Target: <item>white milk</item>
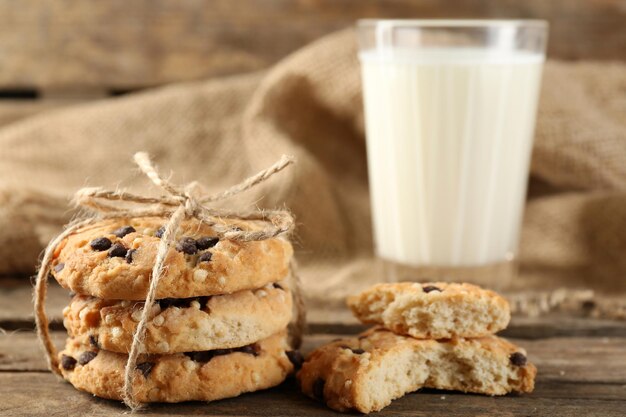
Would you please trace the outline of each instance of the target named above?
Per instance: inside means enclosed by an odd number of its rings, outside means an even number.
[[[369,176],[377,253],[382,258],[410,265],[468,266],[481,265],[510,260],[516,252],[525,196],[543,59],[542,55],[520,52],[494,54],[482,49],[448,49],[366,51],[361,54],[365,106]]]

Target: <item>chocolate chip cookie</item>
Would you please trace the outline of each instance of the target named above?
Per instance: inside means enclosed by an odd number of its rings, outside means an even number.
[[[286,341],[286,332],[282,331],[256,343],[238,348],[162,355],[140,355],[134,374],[133,386],[136,399],[140,402],[159,402],[210,401],[237,396],[243,393],[264,389],[278,385],[293,371],[293,365],[286,353],[290,351]],[[60,362],[59,367],[64,378],[76,388],[104,398],[120,400],[123,386],[124,371],[128,355],[99,349],[70,338],[65,349],[59,355]]]
[[[381,410],[395,399],[423,387],[495,395],[502,395],[513,391],[530,392],[534,389],[535,366],[528,362],[524,350],[501,338],[491,336],[473,339],[434,340],[420,339],[395,334],[379,326],[366,332],[359,336],[335,341],[315,350],[304,363],[297,377],[305,394],[325,403],[328,407],[341,411],[353,409],[365,413]]]
[[[170,353],[222,349],[243,346],[267,337],[285,328],[292,317],[292,296],[285,284],[273,283],[256,290],[243,290],[232,294],[178,299],[161,299],[153,306],[147,326],[144,348],[146,353]],[[87,296],[75,295],[69,306],[64,309],[64,324],[70,336],[81,341],[89,341],[93,346],[114,352],[129,353],[132,339],[143,310],[144,303],[118,300],[105,300]]]
[[[405,334],[418,338],[482,337],[498,332],[508,325],[510,318],[509,302],[496,293],[470,284],[446,283],[437,282],[424,284],[404,282],[377,284],[357,295],[349,297],[347,301],[348,305],[359,320],[367,324],[379,324],[397,333]]]
[[[167,219],[155,217],[105,220],[80,230],[60,243],[56,250],[51,273],[62,286],[76,293],[106,299],[140,300],[145,299],[157,250]],[[291,244],[285,239],[275,238],[259,241],[242,242],[219,239],[211,227],[194,219],[183,221],[176,237],[176,243],[166,255],[165,272],[160,281],[156,295],[157,299],[170,298],[185,298],[230,293],[241,290],[259,288],[267,284],[281,280],[287,275],[289,262],[293,252]],[[259,226],[252,222],[238,221],[235,226],[245,230],[256,230]]]

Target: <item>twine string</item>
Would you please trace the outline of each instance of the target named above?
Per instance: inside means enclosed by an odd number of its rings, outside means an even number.
[[[156,216],[169,218],[158,246],[150,283],[140,320],[135,331],[125,370],[122,398],[132,410],[136,410],[142,405],[134,398],[133,377],[139,355],[144,351],[144,343],[147,324],[156,295],[157,287],[166,270],[165,259],[183,220],[194,218],[212,227],[220,238],[241,241],[259,241],[288,234],[294,227],[294,218],[287,210],[237,211],[211,208],[204,205],[237,195],[262,183],[294,162],[293,157],[283,155],[280,160],[268,168],[221,192],[211,195],[203,195],[200,185],[194,182],[182,187],[172,183],[161,176],[146,153],[140,151],[134,155],[134,161],[151,182],[166,193],[160,197],[148,197],[122,191],[111,191],[95,187],[82,188],[75,193],[74,202],[78,206],[90,209],[93,213],[90,217],[74,220],[46,247],[36,279],[34,303],[38,337],[44,349],[48,365],[52,372],[61,375],[56,349],[50,337],[49,322],[45,310],[45,302],[50,269],[58,244],[81,228],[102,220],[112,218]],[[248,220],[264,224],[257,230],[243,230],[237,227],[225,225],[220,219]],[[302,325],[297,323],[295,333],[301,333]],[[299,293],[297,280],[294,292]]]

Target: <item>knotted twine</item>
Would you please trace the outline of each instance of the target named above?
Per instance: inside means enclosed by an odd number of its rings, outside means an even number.
[[[159,244],[149,286],[140,320],[135,331],[125,370],[123,392],[124,403],[135,411],[142,405],[134,397],[132,379],[139,354],[144,350],[143,342],[151,309],[155,301],[157,287],[165,271],[165,259],[183,219],[194,218],[212,227],[218,237],[229,240],[242,241],[260,241],[289,234],[294,226],[294,217],[287,210],[269,210],[233,211],[210,208],[205,205],[231,197],[262,183],[294,162],[292,157],[284,155],[272,166],[221,192],[211,195],[203,195],[200,185],[195,181],[183,187],[171,183],[159,174],[146,153],[139,152],[134,155],[134,161],[148,178],[167,194],[156,198],[137,195],[122,191],[110,191],[97,187],[81,188],[75,195],[75,205],[92,210],[91,217],[76,219],[69,223],[62,233],[52,240],[46,248],[36,279],[34,308],[38,337],[44,348],[48,365],[52,372],[61,375],[58,365],[58,354],[49,334],[49,323],[45,310],[45,302],[50,266],[59,243],[82,227],[107,219],[114,218],[158,216],[169,217]],[[290,270],[297,312],[291,340],[299,340],[304,322],[304,308],[293,261]],[[220,219],[248,220],[265,224],[260,230],[245,231],[237,227],[224,224]]]

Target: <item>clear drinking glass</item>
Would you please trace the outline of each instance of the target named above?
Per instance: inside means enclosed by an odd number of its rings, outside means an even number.
[[[534,20],[362,20],[357,23],[364,98],[370,190],[376,251],[387,280],[460,280],[500,288],[505,287],[516,272],[515,260],[527,185],[538,98],[547,37],[547,22]]]

